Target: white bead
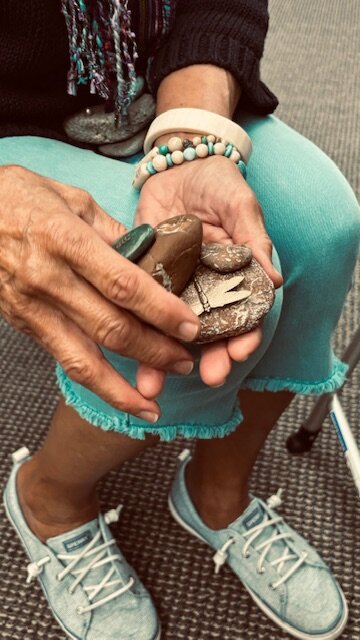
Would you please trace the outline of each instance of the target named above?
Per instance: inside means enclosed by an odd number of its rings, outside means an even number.
[[[210,142],[215,143],[216,141],[216,137],[213,135],[211,134],[207,136],[208,142]]]
[[[194,146],[195,146],[195,147],[201,143],[201,137],[197,136],[195,136],[192,141]]]
[[[173,162],[175,165],[179,165],[183,163],[184,161],[184,157],[182,151],[178,150],[176,150],[171,154],[171,158]]]
[[[196,153],[197,157],[202,158],[203,158],[207,157],[209,152],[208,147],[206,144],[202,143],[196,146]]]
[[[229,159],[235,162],[236,164],[241,159],[241,155],[240,154],[237,150],[233,150],[230,156],[229,155]]]
[[[170,152],[173,152],[179,150],[181,151],[183,146],[183,145],[182,141],[180,137],[175,137],[175,136],[170,138],[167,145],[169,149]]]
[[[152,161],[154,167],[157,172],[161,172],[167,169],[167,164],[165,156],[164,156],[160,154],[156,156],[155,156]]]
[[[159,148],[156,146],[149,152],[148,156],[150,157],[148,159],[150,160],[156,156],[159,152]]]
[[[217,155],[224,155],[225,151],[225,145],[223,142],[219,142],[214,145],[214,154]]]
[[[150,176],[149,172],[147,170],[146,166],[146,162],[142,163],[137,167],[132,186],[137,189],[141,189],[143,185]]]

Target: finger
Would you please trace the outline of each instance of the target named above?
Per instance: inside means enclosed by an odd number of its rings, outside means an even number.
[[[164,372],[158,370],[147,366],[141,363],[138,368],[136,380],[136,386],[141,395],[146,398],[150,400],[155,399],[162,391],[165,380],[165,376]]]
[[[109,245],[113,244],[118,238],[126,233],[127,229],[123,224],[116,220],[103,210],[89,193],[81,189],[73,187],[54,181],[52,185],[54,189],[65,201],[67,205],[74,214],[84,221]]]
[[[280,288],[283,284],[283,278],[281,274],[276,270],[272,262],[271,253],[271,249],[266,248],[262,243],[253,242],[249,244],[252,250],[254,258],[258,261],[265,271],[269,276],[273,282],[275,288]]]
[[[69,378],[94,392],[116,409],[129,413],[151,422],[156,422],[160,414],[160,409],[156,402],[144,398],[138,390],[133,388],[110,364],[103,356],[99,348],[75,325],[59,312],[40,300],[29,299],[27,310],[23,314],[23,319],[31,328],[31,334],[60,364]]]
[[[37,294],[41,294],[42,298],[48,300],[55,306],[61,309],[65,316],[75,323],[92,341],[101,345],[107,349],[127,357],[137,359],[153,367],[182,374],[188,374],[192,369],[192,356],[179,342],[162,334],[102,297],[94,288],[67,268],[55,271],[57,267],[53,267],[48,275],[44,269],[42,274],[43,290],[37,290]]]
[[[229,355],[232,360],[238,362],[246,361],[253,352],[260,346],[262,339],[262,329],[258,327],[252,331],[230,339],[228,340],[227,349]]]
[[[56,234],[50,224],[51,233],[48,242],[52,251],[61,255],[67,264],[75,271],[81,275],[109,300],[120,307],[130,310],[141,319],[166,333],[183,340],[191,341],[195,339],[200,329],[199,319],[184,302],[164,289],[149,275],[117,253],[108,245],[82,220],[73,216],[65,214],[57,223]]]
[[[224,384],[231,369],[231,360],[227,348],[226,341],[220,341],[204,346],[202,352],[199,369],[201,378],[205,384],[216,387]]]

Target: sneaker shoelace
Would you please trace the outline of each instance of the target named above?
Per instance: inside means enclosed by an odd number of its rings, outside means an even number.
[[[111,553],[109,548],[116,544],[116,540],[112,538],[101,544],[102,534],[100,529],[85,548],[79,554],[57,554],[58,560],[70,563],[56,576],[59,583],[70,573],[76,578],[69,588],[69,593],[72,594],[80,583],[93,571],[102,566],[110,564],[109,570],[99,583],[83,585],[83,589],[86,593],[90,604],[84,607],[77,607],[77,613],[84,614],[97,608],[127,592],[135,584],[135,579],[131,576],[126,584],[118,577],[114,577],[117,568],[112,564],[116,561],[121,562],[121,558],[118,553]],[[28,574],[27,583],[29,583],[41,574],[45,565],[52,560],[49,555],[36,562],[31,563],[27,567]],[[121,508],[120,504],[117,509],[113,509],[106,513],[104,517],[106,524],[118,521]],[[113,591],[94,602],[95,598],[107,589],[113,589]],[[86,560],[85,566],[78,567]]]
[[[291,567],[277,580],[269,585],[273,590],[286,582],[299,568],[305,561],[308,555],[305,551],[299,554],[295,553],[289,545],[286,545],[286,541],[293,538],[290,532],[279,533],[277,530],[274,534],[273,527],[282,524],[284,519],[280,516],[270,518],[265,512],[263,521],[242,534],[246,541],[242,550],[242,554],[245,559],[250,557],[249,549],[253,544],[256,551],[261,551],[257,564],[257,572],[262,575],[265,571],[264,563],[274,543],[281,541],[285,542],[285,548],[283,553],[276,559],[270,561],[270,565],[277,568],[277,572],[280,576],[285,566],[285,564],[291,562]],[[215,566],[215,573],[219,573],[221,567],[226,561],[228,557],[228,550],[232,544],[238,542],[238,538],[230,537],[214,555],[213,559]],[[271,508],[275,508],[281,504],[281,488],[278,493],[268,498],[267,505]],[[268,538],[264,540],[256,546],[254,544],[257,538],[262,535],[267,528],[272,528]]]

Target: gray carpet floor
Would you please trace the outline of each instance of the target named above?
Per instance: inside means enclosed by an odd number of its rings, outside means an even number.
[[[109,508],[121,501],[125,506],[121,520],[114,528],[114,533],[126,555],[152,593],[162,621],[164,640],[282,640],[288,638],[259,611],[235,576],[225,567],[219,576],[214,576],[210,549],[184,532],[171,518],[166,507],[166,497],[174,472],[176,456],[185,444],[180,442],[158,446],[104,481],[100,490],[104,508]],[[359,115],[360,99],[358,82],[360,6],[359,0],[283,1],[271,0],[271,27],[263,66],[264,78],[281,99],[278,115],[314,141],[334,158],[359,194]],[[359,501],[342,457],[334,431],[328,423],[311,453],[299,458],[291,458],[284,447],[287,435],[299,426],[308,414],[313,401],[299,397],[292,404],[269,439],[257,463],[252,480],[252,491],[265,498],[282,486],[285,490],[283,515],[317,547],[340,580],[349,603],[350,620],[341,640],[358,640],[360,636],[360,576],[356,561],[360,554],[360,516]],[[39,445],[47,428],[58,397],[52,360],[26,337],[18,334],[0,322],[0,443],[0,486],[4,483],[10,468],[9,453],[25,443],[33,450]],[[26,557],[0,509],[0,636],[2,640],[65,640],[49,612],[38,584],[25,587]],[[358,269],[335,339],[336,352],[341,353],[360,321],[360,273]],[[354,430],[359,427],[360,370],[356,370],[343,393],[344,406]]]

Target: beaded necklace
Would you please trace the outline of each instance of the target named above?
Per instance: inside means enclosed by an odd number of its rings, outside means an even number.
[[[70,56],[70,67],[68,73],[67,89],[69,94],[76,95],[78,85],[89,85],[91,94],[97,94],[108,103],[109,109],[114,110],[116,120],[126,121],[129,106],[134,99],[137,89],[135,65],[138,55],[135,35],[131,27],[131,11],[128,6],[128,0],[61,0],[62,9],[65,19],[68,33]],[[175,4],[174,0],[152,0],[141,4],[140,16],[143,27],[140,31],[144,41],[147,35],[159,34],[161,36],[169,31],[174,16]]]

